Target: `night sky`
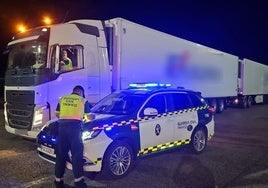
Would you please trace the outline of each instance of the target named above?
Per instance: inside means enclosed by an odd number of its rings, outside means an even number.
[[[121,17],[158,30],[198,43],[238,56],[242,58],[247,58],[268,65],[268,53],[266,48],[268,41],[268,13],[265,1],[257,0],[253,1],[235,0],[170,0],[137,0],[135,1],[123,0],[35,0],[2,0],[0,4],[0,51],[4,50],[7,43],[16,32],[15,23],[22,22],[31,27],[42,26],[42,16],[46,14],[52,17],[55,23],[83,18],[92,19],[109,19],[117,17]]]

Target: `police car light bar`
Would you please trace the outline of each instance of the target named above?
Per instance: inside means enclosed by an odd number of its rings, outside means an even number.
[[[133,83],[128,85],[130,86],[128,87],[135,88],[145,88],[160,87],[169,87],[172,85],[170,84],[156,83]]]

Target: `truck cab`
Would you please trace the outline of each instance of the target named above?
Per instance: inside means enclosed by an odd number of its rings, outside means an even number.
[[[107,55],[106,42],[103,25],[100,21],[85,21],[84,20],[55,25],[48,27],[40,27],[15,35],[7,47],[8,53],[8,57],[7,70],[5,76],[4,110],[5,118],[5,127],[8,132],[21,136],[35,139],[37,135],[45,123],[55,117],[54,113],[60,97],[72,92],[72,88],[76,85],[81,85],[85,88],[86,97],[91,103],[95,103],[110,92],[110,68]],[[61,51],[66,51],[68,57],[72,63],[72,68],[69,70],[63,70],[60,65],[62,58]]]

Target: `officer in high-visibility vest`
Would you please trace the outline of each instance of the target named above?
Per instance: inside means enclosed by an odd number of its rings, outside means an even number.
[[[84,90],[82,86],[75,86],[73,90],[72,94],[68,95],[62,97],[59,102],[56,111],[56,115],[59,119],[58,122],[59,124],[57,145],[56,148],[56,153],[55,176],[55,184],[56,188],[64,188],[63,178],[65,171],[66,159],[67,161],[69,149],[71,151],[72,157],[72,163],[74,178],[75,188],[85,188],[87,187],[84,181],[83,176],[83,145],[81,136],[81,132],[83,121],[84,116],[87,116],[87,119],[91,120],[94,119],[94,115],[90,115],[90,105],[84,97]]]

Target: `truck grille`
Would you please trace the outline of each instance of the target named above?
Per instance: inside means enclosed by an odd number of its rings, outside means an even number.
[[[11,126],[11,127],[20,128],[25,128],[30,127],[30,122],[26,121],[18,120],[14,119],[10,119],[9,122]]]
[[[27,106],[24,104],[17,104],[16,106],[8,103],[7,106],[7,114],[10,127],[15,128],[22,129],[26,129],[31,130],[32,120],[33,122],[33,116],[34,106]],[[16,107],[16,109],[13,108]]]
[[[31,116],[31,112],[29,111],[22,110],[16,109],[8,109],[8,113],[15,116],[26,117],[30,117]]]
[[[33,120],[34,110],[35,105],[33,104],[34,98],[34,91],[15,91],[13,90],[9,91],[10,90],[6,91],[7,107],[6,105],[7,110],[7,114],[8,120],[10,127],[20,129],[24,129],[31,130]]]

